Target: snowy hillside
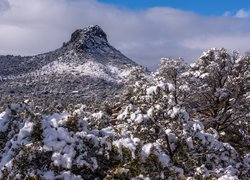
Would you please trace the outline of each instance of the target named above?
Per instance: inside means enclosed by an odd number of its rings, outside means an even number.
[[[60,96],[62,94],[73,92],[78,92],[77,95],[79,100],[89,102],[93,97],[89,92],[92,92],[97,95],[96,101],[101,102],[107,99],[112,98],[120,93],[123,85],[124,81],[134,67],[138,66],[136,63],[126,57],[119,51],[110,45],[107,39],[107,35],[105,33],[100,27],[96,25],[77,30],[71,35],[71,39],[60,48],[54,51],[30,57],[10,56],[0,56],[0,92],[3,96],[1,101],[8,101],[14,99],[17,101],[21,101],[28,97],[35,100],[40,101],[47,97],[48,101],[52,102],[56,99],[65,99],[62,101],[67,101],[72,103],[76,101],[72,97]],[[11,94],[12,98],[8,98]]]

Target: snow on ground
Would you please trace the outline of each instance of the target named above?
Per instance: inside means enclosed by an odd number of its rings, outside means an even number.
[[[57,74],[58,75],[62,75],[71,74],[77,76],[89,76],[94,78],[98,78],[113,82],[122,82],[124,78],[125,78],[130,74],[131,70],[131,69],[128,68],[124,69],[119,69],[119,68],[112,65],[104,65],[100,63],[93,61],[89,61],[82,64],[78,64],[73,62],[72,63],[68,63],[61,61],[60,62],[60,57],[58,61],[54,61],[31,73],[23,74],[20,76],[12,77],[6,77],[9,79],[16,79],[20,78],[33,76],[37,77],[42,76]]]

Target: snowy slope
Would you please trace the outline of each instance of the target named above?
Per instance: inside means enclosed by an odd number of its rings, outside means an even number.
[[[119,51],[109,44],[106,33],[98,26],[96,25],[77,30],[71,35],[71,39],[60,48],[54,51],[30,57],[10,56],[0,56],[0,82],[0,92],[7,98],[11,92],[15,98],[20,99],[19,97],[28,96],[41,99],[44,92],[49,92],[48,96],[52,97],[51,92],[56,93],[81,92],[80,95],[85,96],[90,91],[96,94],[102,93],[102,97],[112,96],[120,91],[123,85],[123,82],[129,74],[132,68],[139,65],[126,57]]]

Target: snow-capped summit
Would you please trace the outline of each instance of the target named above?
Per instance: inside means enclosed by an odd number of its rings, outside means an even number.
[[[116,63],[116,65],[125,64],[131,64],[135,65],[135,63],[129,59],[111,45],[109,44],[106,33],[104,32],[100,26],[96,25],[92,25],[81,29],[79,29],[73,32],[69,41],[65,43],[63,43],[63,47],[59,49],[60,51],[65,52],[70,54],[75,53],[83,59],[82,56],[92,56],[90,57],[96,56],[93,58],[97,61],[103,60],[100,62],[102,63]]]
[[[114,50],[108,42],[106,33],[102,30],[100,26],[96,25],[91,25],[91,26],[81,29],[79,29],[72,33],[70,41],[64,44],[63,46],[69,48],[75,49],[78,52],[84,52],[107,53],[111,53],[113,52],[110,52]]]
[[[25,57],[15,56],[0,56],[0,93],[4,94],[8,97],[10,92],[19,97],[28,96],[39,96],[45,92],[49,96],[52,94],[65,94],[69,92],[79,92],[73,94],[80,94],[82,98],[87,93],[88,97],[92,97],[91,93],[95,94],[104,93],[104,97],[111,95],[121,88],[123,80],[129,73],[132,67],[137,66],[137,64],[128,58],[119,51],[109,44],[106,33],[97,25],[92,25],[83,29],[79,29],[72,33],[70,40],[54,51],[38,55]]]
[[[87,27],[86,27],[82,29],[78,29],[74,32],[72,33],[71,37],[70,42],[75,42],[83,40],[87,37],[87,38],[91,37],[92,38],[97,37],[105,40],[106,42],[107,40],[107,36],[105,32],[104,32],[100,26],[96,25],[92,25]]]

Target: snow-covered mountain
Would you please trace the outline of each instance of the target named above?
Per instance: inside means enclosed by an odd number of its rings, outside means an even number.
[[[105,33],[96,25],[85,29],[76,31],[68,43],[64,43],[63,47],[53,52],[32,57],[23,57],[3,56],[1,62],[6,69],[1,68],[0,99],[9,105],[3,111],[0,103],[0,179],[61,179],[65,180],[98,179],[185,179],[189,180],[200,179],[227,180],[250,179],[250,112],[250,55],[242,56],[236,51],[231,54],[225,49],[219,49],[213,48],[203,54],[195,63],[188,65],[181,59],[161,58],[159,69],[149,75],[145,71],[108,44]],[[124,86],[128,86],[120,98],[100,106],[105,99],[115,97]],[[26,98],[23,103],[11,103],[7,100],[15,101]],[[26,99],[30,95],[36,103]],[[84,104],[88,99],[90,104]]]
[[[95,25],[76,30],[71,36],[71,38],[68,42],[64,43],[62,47],[54,51],[34,56],[24,57],[7,55],[9,56],[0,56],[0,93],[4,95],[3,97],[12,96],[12,99],[23,97],[29,97],[41,99],[48,96],[60,99],[62,98],[71,99],[72,94],[77,95],[79,100],[90,99],[93,101],[93,97],[99,100],[98,96],[104,98],[108,96],[112,97],[119,92],[124,80],[131,70],[131,68],[138,65],[109,44],[106,34],[99,26]]]

